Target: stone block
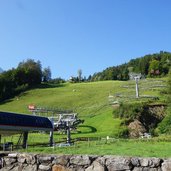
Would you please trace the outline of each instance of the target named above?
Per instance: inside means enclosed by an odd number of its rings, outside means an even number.
[[[72,156],[70,160],[70,164],[78,165],[79,166],[89,166],[91,164],[91,160],[90,160],[89,156],[85,155],[86,156]]]
[[[70,162],[69,161],[70,156],[57,156],[55,157],[54,158],[54,159],[52,163],[53,164],[57,165],[68,166],[66,165]]]
[[[140,162],[139,158],[131,158],[131,162],[134,167],[139,167],[140,166]]]
[[[171,171],[171,159],[167,159],[169,160],[164,160],[163,164],[162,162],[162,168],[161,166],[162,170],[163,171]]]
[[[40,164],[39,166],[39,170],[44,171],[51,171],[51,166],[50,165],[46,165]]]
[[[134,167],[133,166],[131,162],[131,159],[130,158],[118,157],[109,157],[108,159],[107,157],[106,164],[106,165],[108,169],[108,171],[126,170],[130,170]]]
[[[26,160],[27,165],[28,164],[30,164],[34,165],[37,161],[36,155],[33,155],[29,154],[25,156]]]
[[[34,165],[28,165],[22,168],[24,169],[21,171],[37,171],[38,170],[38,166],[36,164]]]
[[[52,167],[52,171],[73,171],[69,169],[64,167],[64,166],[59,165],[55,165]]]
[[[18,153],[9,153],[8,156],[9,157],[13,158],[17,158]]]
[[[15,158],[8,157],[4,157],[5,165],[11,165],[17,161],[17,159]]]
[[[141,167],[133,167],[135,168],[131,171],[143,171],[143,168]]]
[[[50,156],[37,156],[38,162],[41,163],[45,163],[50,164],[52,162],[53,158]]]
[[[155,157],[151,158],[150,157],[151,163],[149,166],[152,168],[156,168],[160,166],[162,162],[162,159],[158,158],[153,158]]]
[[[95,161],[96,161],[102,165],[104,166],[106,162],[106,158],[104,157],[97,157]]]
[[[94,161],[91,166],[90,166],[86,169],[84,170],[87,171],[105,171],[106,170],[105,166],[100,164],[99,162],[95,161]]]
[[[151,161],[148,159],[150,158],[140,158],[140,164],[142,167],[146,167],[150,165],[149,164]]]

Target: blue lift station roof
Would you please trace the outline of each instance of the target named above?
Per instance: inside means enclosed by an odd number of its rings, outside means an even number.
[[[23,114],[19,114],[8,112],[1,112],[0,110],[0,134],[15,133],[19,132],[32,131],[52,131],[53,129],[53,125],[49,119],[45,117],[36,116],[32,115]]]

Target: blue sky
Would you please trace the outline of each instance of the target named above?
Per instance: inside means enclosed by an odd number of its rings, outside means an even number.
[[[0,67],[5,70],[17,67],[18,63],[29,58],[36,60],[40,60],[43,68],[50,66],[53,78],[59,77],[67,79],[71,76],[77,76],[77,71],[81,69],[84,77],[103,70],[108,67],[118,65],[129,61],[130,59],[158,52],[162,50],[171,52],[171,0],[0,0]]]

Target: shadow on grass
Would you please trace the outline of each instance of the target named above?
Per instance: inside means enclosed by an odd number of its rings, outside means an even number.
[[[1,101],[0,104],[1,105],[14,101],[11,99],[6,99],[8,100]]]
[[[63,84],[53,84],[47,83],[43,83],[37,86],[33,87],[33,89],[36,88],[44,89],[47,88],[53,88],[64,87],[67,85]]]
[[[85,132],[84,129],[82,132],[82,130],[78,132],[81,134],[86,134],[93,133],[97,132],[97,129],[95,127],[86,125],[80,125],[79,128],[86,128]],[[87,131],[87,129],[88,129],[88,130]]]

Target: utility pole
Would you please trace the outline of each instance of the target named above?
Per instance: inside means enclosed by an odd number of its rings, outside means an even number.
[[[27,144],[28,136],[28,132],[24,132],[23,135],[23,142],[22,147],[25,149],[27,149]]]
[[[50,137],[49,144],[51,148],[53,145],[53,131],[50,131]]]
[[[134,77],[136,84],[136,98],[139,98],[139,92],[138,83],[139,77],[137,76],[135,77]]]
[[[67,144],[71,144],[71,139],[70,128],[70,124],[67,120],[66,126],[67,132]]]

